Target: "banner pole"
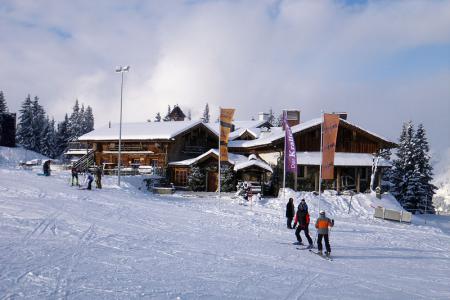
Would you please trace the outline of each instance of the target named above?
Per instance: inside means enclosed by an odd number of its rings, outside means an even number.
[[[283,201],[286,202],[285,191],[286,185],[285,187],[286,179],[286,134],[285,132],[284,143],[283,161]],[[283,110],[283,119],[287,117],[286,115],[285,117],[285,110]],[[283,127],[284,125],[284,119],[283,121]],[[286,130],[286,128],[283,129]]]
[[[218,152],[218,186],[219,200],[219,204],[220,206],[221,192],[221,151],[220,147],[221,139],[221,126],[220,122],[221,122],[220,118],[221,114],[221,107],[219,107],[219,124],[218,122],[219,128],[219,133]]]
[[[320,215],[320,205],[321,191],[322,177],[322,173],[323,155],[323,125],[324,119],[323,117],[324,113],[322,109],[321,112],[321,122],[320,145],[320,158],[319,177],[319,188],[318,207],[318,219]]]

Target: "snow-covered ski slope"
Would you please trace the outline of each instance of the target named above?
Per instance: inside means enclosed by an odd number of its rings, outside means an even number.
[[[220,201],[212,194],[176,194],[172,196],[154,196],[137,188],[138,182],[136,177],[118,190],[114,178],[105,178],[103,190],[86,191],[69,186],[69,172],[56,171],[49,177],[38,176],[33,172],[2,166],[0,170],[0,299],[142,299],[318,299],[450,299],[450,238],[449,219],[441,216],[428,219],[428,225],[423,225],[423,219],[418,218],[410,225],[372,219],[370,206],[374,199],[370,196],[358,196],[353,198],[351,211],[348,215],[348,197],[326,196],[322,205],[337,222],[331,233],[332,254],[335,260],[330,262],[308,252],[296,250],[294,231],[286,229],[284,206],[279,200],[263,200],[252,208],[238,204],[238,200],[227,195]],[[314,221],[316,213],[316,197],[307,193],[307,200]],[[313,238],[316,230],[310,227]]]

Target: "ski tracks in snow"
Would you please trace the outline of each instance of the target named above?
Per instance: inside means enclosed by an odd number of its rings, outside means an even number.
[[[91,224],[80,236],[77,244],[71,256],[66,268],[58,275],[56,286],[54,291],[51,296],[51,298],[60,299],[66,299],[70,294],[69,284],[70,280],[70,276],[81,257],[86,249],[92,242],[96,238],[95,224]]]

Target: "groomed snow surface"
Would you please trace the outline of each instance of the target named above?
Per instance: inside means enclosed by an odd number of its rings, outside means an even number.
[[[348,214],[349,196],[334,196],[328,191],[321,205],[337,223],[331,233],[332,254],[336,260],[329,262],[304,250],[296,250],[294,231],[286,229],[285,206],[284,200],[264,199],[252,206],[239,205],[239,200],[227,194],[219,201],[215,194],[201,193],[178,193],[168,196],[156,196],[142,190],[139,176],[125,178],[122,189],[116,187],[116,177],[104,177],[104,189],[88,191],[69,186],[69,171],[54,171],[51,177],[36,176],[38,172],[0,166],[0,299],[136,299],[140,298],[165,299],[406,299],[450,299],[450,218],[442,216],[430,216],[426,226],[422,217],[415,217],[411,225],[372,219],[374,205],[397,206],[388,195],[380,202],[370,195],[353,196],[350,213]],[[317,198],[309,193],[298,193],[296,197],[305,197],[314,222],[317,214]],[[315,228],[309,227],[314,238]]]

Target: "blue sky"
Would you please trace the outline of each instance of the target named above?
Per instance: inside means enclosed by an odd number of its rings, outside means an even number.
[[[318,1],[301,0],[203,1],[127,1],[111,0],[87,1],[28,1],[2,0],[0,4],[0,90],[4,90],[10,109],[15,111],[28,93],[39,95],[49,114],[59,120],[70,110],[75,98],[93,107],[97,126],[118,119],[119,78],[114,72],[115,65],[130,64],[132,70],[126,75],[124,119],[128,121],[143,121],[167,110],[167,105],[179,104],[186,111],[190,109],[194,118],[199,117],[206,101],[215,113],[219,106],[231,106],[237,108],[237,118],[244,119],[256,116],[259,111],[272,109],[278,111],[286,107],[295,107],[302,110],[302,120],[318,116],[321,109],[328,111],[348,111],[351,120],[392,139],[397,138],[403,121],[424,122],[435,150],[450,148],[450,122],[448,116],[450,109],[450,1],[419,0],[403,1],[360,1],[340,0]]]

